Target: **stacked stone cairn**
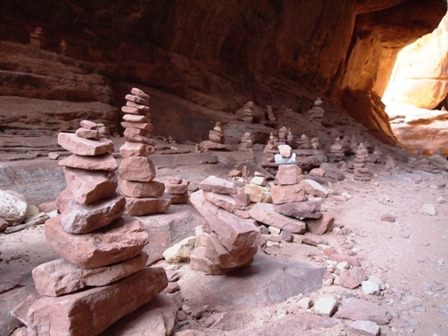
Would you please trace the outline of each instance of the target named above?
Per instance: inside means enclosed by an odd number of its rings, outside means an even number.
[[[287,142],[288,133],[288,129],[284,126],[283,126],[279,129],[278,134],[278,144],[286,144]]]
[[[242,137],[240,143],[238,147],[238,150],[243,151],[251,151],[253,147],[252,136],[250,132],[245,132]]]
[[[323,102],[320,97],[319,97],[315,100],[314,105],[308,112],[309,119],[314,122],[319,124],[323,123],[322,122],[325,111],[322,106]]]
[[[189,198],[188,193],[188,186],[190,182],[188,180],[182,179],[178,177],[170,177],[165,183],[165,191],[169,196],[171,200],[171,204],[186,204]]]
[[[310,142],[311,146],[312,149],[314,150],[318,150],[320,147],[319,138],[317,137],[313,137]]]
[[[244,192],[243,187],[234,182],[213,176],[209,176],[199,184],[199,190],[191,195],[190,199],[192,204],[205,219],[204,224],[196,230],[196,246],[190,257],[190,268],[210,274],[222,274],[251,264],[256,253],[260,238],[260,234],[253,219],[245,219],[238,215],[249,203],[249,198]]]
[[[277,118],[274,112],[273,113],[273,108],[271,105],[267,105],[266,108],[266,118],[267,120],[266,125],[268,126],[275,127],[273,128],[277,127]]]
[[[45,47],[45,40],[43,34],[43,29],[40,27],[36,27],[34,31],[30,33],[30,45],[35,46],[33,47],[41,48]]]
[[[65,55],[67,51],[68,47],[68,44],[65,39],[63,39],[60,41],[59,48],[59,52],[61,55]]]
[[[289,164],[279,166],[275,181],[276,185],[271,187],[271,191],[272,203],[257,203],[248,211],[251,217],[261,223],[268,226],[270,232],[276,232],[269,227],[277,228],[279,233],[282,231],[298,234],[303,234],[306,230],[316,234],[323,234],[330,231],[334,223],[334,218],[327,216],[323,216],[320,210],[322,199],[328,196],[328,191],[318,183],[312,180],[305,179],[300,168],[297,165]]]
[[[336,141],[331,145],[330,149],[330,153],[328,155],[330,162],[339,162],[343,160],[345,156],[342,140],[338,137],[334,140]]]
[[[204,151],[211,150],[225,150],[228,148],[227,147],[224,143],[224,137],[221,125],[221,122],[217,121],[213,129],[209,131],[209,139],[201,142],[198,147],[199,147],[199,151],[206,150]]]
[[[371,179],[371,174],[367,166],[368,155],[368,151],[365,147],[363,143],[360,143],[358,146],[355,159],[353,166],[354,166],[354,177],[356,180],[363,181],[370,181]]]
[[[254,121],[253,110],[254,103],[251,101],[249,101],[244,105],[243,110],[243,121],[248,123],[252,123]]]
[[[297,141],[297,147],[300,149],[309,149],[311,148],[311,144],[309,139],[307,135],[306,134],[302,134],[300,138]]]
[[[278,142],[277,138],[272,134],[274,133],[270,133],[270,136],[268,141],[266,145],[263,150],[262,159],[263,163],[269,163],[274,161],[274,157],[278,150]]]
[[[62,133],[58,134],[58,144],[73,154],[59,162],[64,169],[67,186],[56,201],[60,215],[48,220],[45,225],[45,233],[47,241],[62,258],[39,265],[32,272],[36,289],[43,296],[38,299],[31,296],[24,302],[13,310],[13,314],[27,326],[29,335],[70,335],[74,336],[97,335],[113,323],[149,301],[167,286],[167,277],[163,268],[144,268],[149,255],[141,252],[148,241],[148,235],[138,220],[125,214],[125,198],[116,192],[117,180],[115,173],[117,163],[112,155],[113,143],[108,139],[100,137],[97,124],[83,120],[76,134]]]
[[[121,185],[121,191],[126,197],[126,211],[129,215],[138,216],[149,215],[167,212],[171,203],[169,196],[164,194],[165,186],[163,183],[155,181],[156,171],[154,164],[148,156],[154,152],[154,141],[152,135],[153,126],[150,119],[149,96],[141,90],[137,88],[132,88],[131,93],[124,96],[127,101],[125,106],[121,109],[124,114],[121,125],[125,128],[124,135],[126,141],[120,149],[120,153],[123,158],[120,164],[119,173],[122,180]]]

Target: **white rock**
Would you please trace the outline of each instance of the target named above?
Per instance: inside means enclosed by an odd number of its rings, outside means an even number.
[[[442,196],[441,196],[437,198],[437,203],[440,204],[444,204],[448,201]]]
[[[337,269],[339,270],[348,269],[349,267],[349,266],[348,262],[344,262],[346,261],[343,262],[339,262],[336,266]]]
[[[8,223],[13,224],[18,224],[22,223],[26,215],[28,206],[26,202],[18,197],[13,195],[10,193],[0,189],[0,218],[5,219]]]
[[[170,263],[179,263],[184,261],[188,261],[195,245],[196,237],[188,237],[170,247],[163,252],[163,257]]]
[[[369,321],[362,320],[358,320],[350,324],[350,328],[357,331],[362,333],[362,335],[373,335],[375,336],[380,335],[380,328],[376,323]]]
[[[292,153],[292,148],[288,145],[283,145],[283,144],[278,146],[278,151],[279,149],[280,155],[284,158],[290,158]]]
[[[321,297],[315,302],[314,309],[315,313],[326,316],[332,316],[336,310],[337,308],[337,300],[332,296],[323,296],[325,297]]]
[[[261,186],[265,186],[266,184],[266,179],[262,176],[255,176],[250,180],[249,184],[250,183]]]
[[[268,229],[270,233],[276,235],[280,235],[281,231],[282,230],[273,226],[269,226]]]
[[[301,299],[298,302],[298,307],[302,309],[308,309],[312,307],[312,300],[309,298],[306,297]]]
[[[362,282],[362,289],[363,293],[370,295],[379,295],[380,293],[380,286],[376,283],[370,280],[367,280]]]
[[[276,154],[274,155],[274,159],[276,164],[292,164],[296,163],[296,153],[292,153],[291,157],[289,158],[284,158],[280,155],[282,154]]]
[[[437,214],[437,212],[435,206],[432,204],[424,204],[421,209],[420,212],[422,215],[432,216],[436,216]]]
[[[52,152],[48,153],[48,158],[52,160],[58,160],[59,158],[59,154],[55,152]]]

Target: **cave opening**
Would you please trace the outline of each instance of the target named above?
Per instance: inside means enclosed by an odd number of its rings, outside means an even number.
[[[398,141],[408,150],[425,155],[432,155],[437,154],[447,157],[448,153],[448,48],[448,11],[436,29],[432,32],[421,37],[399,51],[387,86],[382,97],[382,101],[385,105],[391,128]]]

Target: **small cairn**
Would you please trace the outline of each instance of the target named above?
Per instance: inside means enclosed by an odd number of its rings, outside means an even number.
[[[243,110],[243,121],[249,123],[253,123],[254,118],[253,113],[253,109],[254,103],[251,101],[249,101],[244,105]]]
[[[263,150],[263,152],[262,159],[263,163],[269,163],[274,161],[274,157],[277,152],[278,148],[277,146],[278,141],[276,137],[271,133],[268,141],[266,145]]]
[[[368,159],[368,151],[365,147],[363,143],[360,143],[358,146],[354,163],[354,177],[356,180],[363,181],[370,181],[371,179],[371,174],[366,164]]]
[[[313,137],[310,142],[311,146],[312,149],[317,150],[320,148],[319,138],[317,137]]]
[[[315,100],[314,105],[308,112],[309,119],[313,122],[320,124],[322,123],[323,118],[325,111],[322,106],[323,102],[321,98],[319,97]]]
[[[297,141],[297,145],[299,149],[309,149],[311,148],[311,144],[309,139],[306,134],[302,134],[300,138]]]
[[[223,274],[235,269],[250,265],[257,251],[260,235],[252,219],[243,218],[239,214],[249,203],[249,198],[244,192],[243,187],[234,182],[219,178],[215,176],[209,176],[198,185],[200,189],[192,194],[190,198],[192,204],[205,219],[204,224],[196,229],[196,248],[190,256],[190,268],[210,274]]]
[[[38,48],[42,48],[45,46],[45,42],[43,34],[43,29],[40,27],[36,27],[34,31],[30,33],[30,45],[31,45]]]
[[[166,213],[171,203],[169,197],[164,194],[165,186],[163,183],[155,181],[156,171],[154,164],[148,156],[154,152],[154,141],[152,137],[153,126],[150,119],[149,96],[141,90],[137,88],[133,88],[130,94],[125,95],[126,105],[122,107],[123,117],[123,122],[120,124],[125,128],[124,135],[126,141],[120,149],[120,153],[123,158],[120,165],[119,174],[122,180],[121,187],[121,191],[126,197],[126,211],[129,215],[138,216],[148,215],[162,213]]]
[[[189,198],[188,195],[188,189],[189,181],[178,177],[170,177],[165,183],[165,191],[169,196],[171,200],[171,204],[186,204]]]
[[[138,220],[125,214],[126,199],[116,192],[117,180],[115,173],[117,163],[112,154],[114,147],[112,141],[101,137],[96,123],[84,120],[75,134],[67,133],[58,133],[58,144],[73,154],[58,163],[63,166],[67,186],[55,202],[61,214],[48,220],[45,225],[45,233],[47,241],[62,258],[39,265],[32,272],[36,288],[41,297],[37,299],[31,296],[11,312],[27,326],[29,335],[97,335],[122,317],[132,312],[149,301],[167,286],[167,277],[164,268],[145,268],[148,255],[142,251],[148,240],[148,235]]]
[[[68,44],[65,39],[63,39],[60,41],[59,48],[59,52],[61,55],[65,55],[67,51],[68,47]]]
[[[252,136],[250,132],[245,132],[242,137],[240,143],[238,147],[238,150],[243,151],[251,151],[253,147]]]
[[[372,154],[368,156],[368,162],[373,163],[382,163],[383,159],[383,155],[378,146],[374,146],[373,152]]]
[[[330,152],[328,155],[330,162],[338,162],[342,161],[345,155],[344,151],[343,146],[342,140],[338,137],[334,140],[336,141],[331,145]]]
[[[199,152],[200,151],[215,150],[225,150],[228,148],[227,147],[224,143],[224,137],[221,125],[221,122],[217,121],[213,129],[209,131],[209,139],[201,142],[198,147]]]
[[[289,146],[293,147],[295,138],[294,137],[293,132],[292,134],[291,129],[288,129],[287,137],[287,141],[286,142]]]
[[[272,127],[277,127],[277,118],[274,112],[273,113],[273,108],[271,105],[267,105],[266,108],[266,113],[265,115],[267,120],[266,125]]]
[[[283,126],[279,129],[278,134],[278,144],[286,144],[287,142],[288,133],[288,129],[284,126]]]

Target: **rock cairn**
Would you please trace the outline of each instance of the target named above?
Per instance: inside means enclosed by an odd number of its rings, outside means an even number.
[[[45,46],[45,42],[43,34],[43,29],[40,27],[36,27],[34,31],[30,33],[30,45],[31,45],[38,48],[42,48]]]
[[[59,48],[59,52],[61,55],[65,55],[67,51],[68,47],[68,44],[65,39],[63,39],[60,41]]]
[[[171,204],[186,204],[189,198],[188,193],[188,189],[189,181],[178,177],[170,177],[165,183],[165,191],[169,196],[171,200]]]
[[[170,205],[170,197],[164,194],[165,186],[163,183],[154,180],[156,176],[156,170],[153,162],[148,156],[154,152],[154,141],[152,137],[153,126],[150,119],[149,96],[141,90],[137,88],[133,88],[130,94],[125,95],[126,105],[122,107],[123,116],[123,120],[121,124],[125,129],[124,134],[126,141],[120,149],[120,153],[123,158],[119,168],[119,174],[122,180],[121,187],[121,191],[126,197],[126,211],[129,215],[138,216],[148,215],[167,212]]]
[[[310,142],[311,146],[312,149],[317,150],[320,148],[319,138],[317,137],[313,137]]]
[[[353,165],[354,167],[354,177],[356,180],[365,181],[370,181],[371,179],[371,173],[370,173],[366,163],[367,163],[368,157],[368,151],[365,147],[363,143],[360,143],[357,148],[355,160]]]
[[[266,115],[265,115],[267,120],[266,124],[267,126],[276,127],[277,125],[277,118],[273,110],[273,108],[271,105],[267,105],[266,108]]]
[[[125,214],[125,198],[116,192],[117,180],[115,173],[117,163],[112,155],[113,143],[108,139],[98,137],[98,124],[83,120],[76,134],[58,133],[58,144],[73,154],[60,162],[64,169],[67,186],[56,201],[60,215],[48,220],[45,225],[45,233],[47,241],[62,258],[39,265],[32,272],[36,289],[43,296],[38,299],[30,297],[12,312],[27,326],[30,335],[97,335],[116,321],[149,301],[167,286],[167,277],[163,268],[144,268],[149,255],[141,252],[148,241],[148,235],[138,220]]]
[[[251,101],[249,101],[244,105],[243,110],[243,121],[248,123],[252,123],[254,119],[253,113],[253,109],[254,103]]]
[[[273,227],[280,231],[285,231],[290,233],[303,234],[306,230],[316,234],[324,234],[332,229],[334,222],[334,218],[327,216],[323,216],[320,210],[322,199],[328,196],[328,191],[318,183],[312,180],[305,179],[300,168],[295,165],[280,165],[275,180],[275,185],[271,187],[271,195],[273,204],[260,202],[254,205],[249,211],[250,216],[257,221],[266,225],[269,227]],[[276,232],[270,229],[269,232]]]
[[[209,139],[201,142],[198,147],[199,152],[203,151],[212,150],[225,150],[228,148],[227,147],[224,143],[224,137],[221,125],[221,122],[217,121],[213,129],[209,131]]]
[[[319,97],[315,100],[314,105],[308,112],[308,116],[310,120],[319,124],[321,124],[325,113],[325,111],[322,106],[323,102],[321,98]]]
[[[208,274],[222,274],[251,264],[257,251],[260,235],[253,219],[243,219],[249,217],[241,214],[249,203],[249,196],[245,194],[242,186],[238,186],[235,182],[219,178],[215,176],[210,176],[199,184],[199,190],[191,195],[190,201],[198,211],[205,219],[205,224],[197,229],[196,243],[197,247],[190,256],[190,267],[195,270],[203,271]]]
[[[251,151],[253,147],[252,136],[250,132],[245,132],[242,137],[240,143],[238,147],[238,150],[243,151]]]
[[[274,161],[274,157],[278,150],[277,143],[278,143],[277,138],[272,134],[274,133],[270,133],[270,136],[268,141],[266,145],[263,150],[262,159],[263,162],[266,163],[272,162]]]
[[[336,141],[331,145],[330,149],[330,153],[328,155],[330,162],[338,162],[342,161],[345,155],[344,151],[343,146],[342,140],[338,137],[334,140]]]
[[[309,139],[307,135],[306,134],[302,134],[300,138],[297,141],[297,145],[299,149],[309,149],[311,148],[311,144]]]
[[[288,129],[284,126],[283,126],[279,129],[278,134],[278,144],[286,144],[287,142],[288,133]]]

